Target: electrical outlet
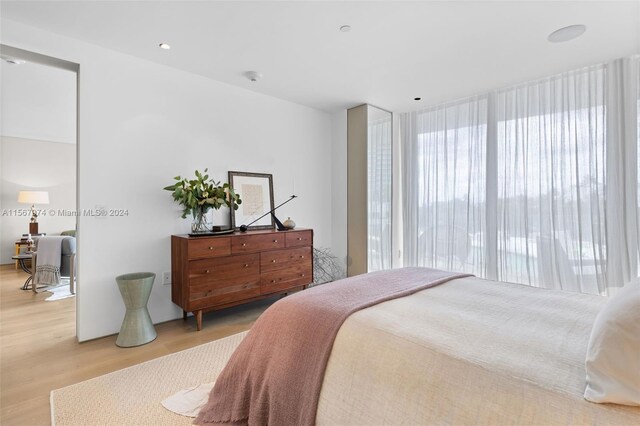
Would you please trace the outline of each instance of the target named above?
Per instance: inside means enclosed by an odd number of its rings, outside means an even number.
[[[171,272],[164,272],[163,275],[163,285],[170,285],[171,283]]]

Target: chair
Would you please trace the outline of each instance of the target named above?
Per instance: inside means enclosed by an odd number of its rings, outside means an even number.
[[[68,277],[70,281],[70,292],[75,295],[75,265],[76,245],[76,241],[75,237],[70,236],[66,236],[62,240],[60,271],[60,277]],[[37,253],[38,241],[42,238],[47,238],[45,237],[41,237],[33,239],[36,247],[32,260],[34,275],[37,267]],[[35,280],[32,283],[32,290],[36,293],[36,285]]]
[[[601,261],[592,259],[570,258],[560,239],[556,237],[546,236],[538,236],[536,240],[537,242],[537,258],[538,280],[540,284],[546,288],[567,290],[577,292],[599,294],[598,275],[604,269]]]

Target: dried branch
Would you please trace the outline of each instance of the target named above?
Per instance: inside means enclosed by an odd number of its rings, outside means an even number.
[[[345,276],[344,270],[338,258],[334,256],[328,248],[314,247],[313,267],[314,269],[314,285],[322,284],[340,279]]]

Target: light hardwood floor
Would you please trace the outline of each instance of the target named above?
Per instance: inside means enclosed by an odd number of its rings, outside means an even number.
[[[146,345],[127,349],[115,347],[116,335],[78,344],[75,335],[75,297],[52,302],[44,302],[51,293],[42,293],[35,295],[30,291],[19,290],[27,276],[24,272],[15,270],[13,265],[1,265],[0,270],[0,425],[50,425],[49,394],[51,390],[63,387],[120,369],[246,330],[265,309],[277,299],[270,299],[205,315],[202,332],[195,332],[195,319],[191,317],[185,322],[181,319],[157,325],[158,339]]]

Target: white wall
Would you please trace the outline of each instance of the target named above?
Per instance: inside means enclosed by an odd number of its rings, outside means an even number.
[[[314,228],[316,245],[331,246],[331,121],[329,115],[323,112],[228,85],[13,22],[4,20],[2,24],[2,43],[80,64],[79,209],[90,209],[102,204],[110,209],[128,209],[128,216],[100,218],[80,216],[78,239],[79,280],[78,293],[78,339],[85,340],[117,332],[125,311],[114,278],[120,274],[137,271],[151,271],[159,274],[170,269],[170,234],[188,232],[189,222],[179,218],[179,206],[173,203],[168,192],[161,190],[176,175],[192,174],[194,169],[208,167],[214,178],[224,180],[228,170],[273,173],[276,203],[295,191],[299,198],[283,207],[280,215],[292,217],[300,227]],[[181,312],[170,300],[170,286],[163,286],[157,277],[148,307],[155,323],[180,317]]]
[[[3,212],[10,212],[16,209],[27,212],[27,216],[3,215],[1,219],[0,264],[12,263],[11,257],[14,253],[15,242],[23,234],[29,232],[30,215],[28,211],[31,206],[17,203],[18,192],[22,190],[43,190],[49,192],[50,205],[36,205],[36,209],[47,211],[38,217],[39,231],[52,235],[59,234],[63,231],[75,229],[76,217],[60,215],[60,211],[75,211],[76,195],[76,144],[70,144],[17,138],[2,136],[0,140],[1,177],[0,182],[0,205]]]

